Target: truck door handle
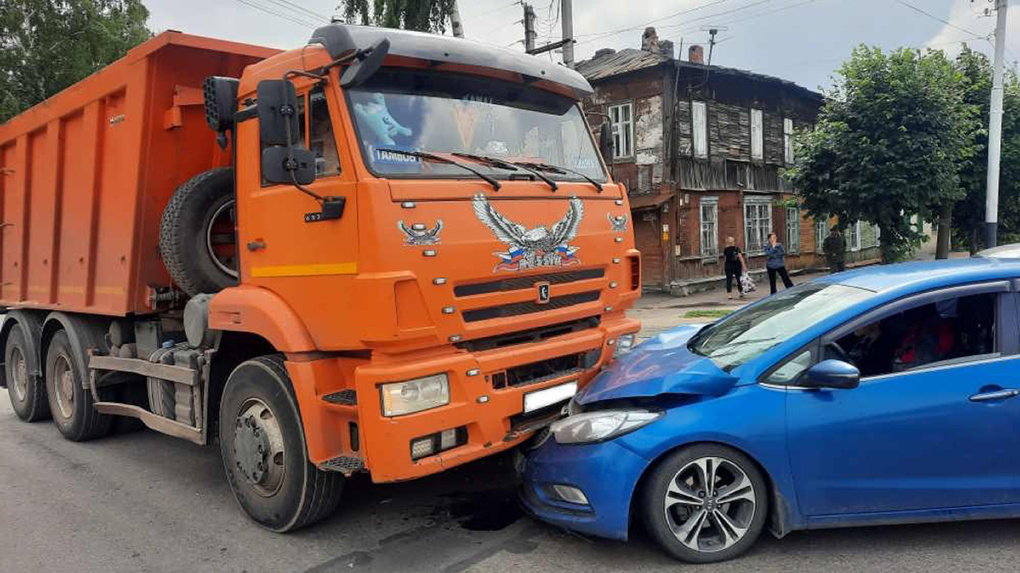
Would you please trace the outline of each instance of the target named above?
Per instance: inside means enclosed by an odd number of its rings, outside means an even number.
[[[1001,400],[1012,398],[1020,395],[1020,390],[1014,389],[1002,389],[1000,390],[976,394],[969,397],[970,402],[979,402]]]

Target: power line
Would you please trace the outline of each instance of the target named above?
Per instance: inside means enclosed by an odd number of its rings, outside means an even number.
[[[242,4],[254,8],[263,12],[302,26],[314,29],[317,25],[297,18],[289,14],[277,12],[271,9],[256,3],[252,0],[236,0]]]
[[[328,23],[331,19],[319,13],[317,13],[301,5],[289,0],[265,0],[269,3],[279,5],[286,10],[289,7],[300,11],[303,13],[300,17],[306,17],[306,15],[319,20],[322,20]]]
[[[722,23],[729,25],[753,19],[789,9],[812,3],[819,0],[803,0],[803,1],[772,9],[754,13],[732,20],[723,20]],[[753,4],[737,9],[710,16],[706,16],[680,24],[665,26],[664,29],[686,26],[681,32],[685,34],[695,31],[702,26],[689,27],[689,24],[694,21],[715,19],[720,16],[724,16],[741,10],[745,8],[751,8],[773,0],[763,0]]]
[[[732,0],[715,0],[708,3],[651,20],[643,24],[607,31],[595,32],[587,34],[575,35],[576,38],[598,36],[584,41],[589,41],[622,33],[643,28],[653,23],[679,16],[720,4],[731,1]]]
[[[484,18],[496,13],[518,5],[522,2],[518,0],[513,2],[491,10],[478,15],[472,16],[472,18]]]
[[[972,31],[954,24],[949,21],[935,15],[909,3],[905,0],[894,0],[898,3],[902,5],[926,16],[958,30],[965,32],[972,35],[979,35]]]

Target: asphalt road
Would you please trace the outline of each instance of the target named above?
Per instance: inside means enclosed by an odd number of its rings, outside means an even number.
[[[512,464],[505,455],[416,482],[393,485],[374,485],[363,479],[350,481],[342,508],[328,521],[288,536],[263,531],[241,513],[229,492],[216,448],[204,448],[148,431],[124,433],[80,445],[63,440],[51,423],[25,424],[16,418],[5,395],[0,398],[0,573],[45,572],[104,573],[129,572],[249,573],[432,572],[671,571],[685,568],[664,556],[638,531],[629,544],[577,537],[523,517],[515,505]],[[781,541],[766,536],[746,557],[722,564],[697,567],[698,573],[798,571],[855,572],[1017,571],[1020,560],[1020,520],[1012,520],[795,533]]]

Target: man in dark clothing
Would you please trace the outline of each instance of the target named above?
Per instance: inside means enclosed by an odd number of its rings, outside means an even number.
[[[845,270],[845,241],[843,236],[835,226],[830,229],[830,234],[823,240],[823,252],[831,273],[841,272]]]
[[[729,298],[732,299],[732,283],[735,278],[740,299],[745,297],[741,280],[741,276],[746,268],[746,264],[741,251],[736,245],[733,237],[729,236],[726,240],[726,246],[723,252],[724,258],[724,267],[726,279],[726,290]]]

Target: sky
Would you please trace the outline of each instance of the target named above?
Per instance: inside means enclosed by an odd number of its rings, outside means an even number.
[[[672,40],[675,45],[705,44],[707,57],[708,27],[719,28],[711,63],[781,77],[812,89],[829,86],[833,73],[856,45],[863,43],[889,49],[901,47],[944,49],[951,57],[959,51],[960,42],[966,40],[971,47],[991,55],[995,19],[990,0],[573,0],[575,59],[589,59],[597,48],[639,48],[644,27],[655,26],[660,40]],[[305,45],[313,29],[329,21],[339,0],[142,0],[151,12],[149,26],[156,32],[171,30],[287,49]],[[466,38],[523,51],[523,6],[511,0],[458,0]],[[559,0],[530,0],[537,17],[538,44],[560,40]],[[1020,0],[1012,0],[1007,36],[1007,63],[1014,66],[1020,55]],[[542,56],[560,61],[559,53]]]

